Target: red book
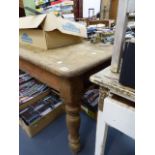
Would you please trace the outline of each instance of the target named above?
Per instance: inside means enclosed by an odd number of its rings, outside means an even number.
[[[52,4],[50,5],[54,5],[59,4],[65,1],[71,1],[69,0],[58,0],[50,3]]]
[[[58,0],[50,3],[52,4],[50,5],[55,5],[60,3],[64,1],[62,0]]]

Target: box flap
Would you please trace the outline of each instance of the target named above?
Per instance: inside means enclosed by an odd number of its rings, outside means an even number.
[[[52,13],[48,13],[46,16],[46,19],[44,23],[43,28],[45,31],[51,31],[55,29],[57,29],[58,25],[59,24],[57,18],[59,17],[57,17],[51,12]]]
[[[59,20],[59,25],[58,29],[63,33],[64,33],[77,36],[86,38],[87,36],[87,30],[85,25],[80,24],[76,22],[73,22],[69,20],[61,18],[57,19]]]
[[[35,16],[31,16],[23,17],[19,18],[19,29],[24,29],[33,28],[37,28],[44,20],[46,16],[46,14],[43,14]]]
[[[52,12],[48,14],[47,13],[46,19],[44,23],[44,26],[43,27],[45,31],[51,31],[55,29],[57,29],[63,33],[64,33],[77,36],[83,37],[87,37],[87,33],[86,26],[83,25],[75,22],[69,21],[71,20],[64,19],[61,17],[56,17]]]
[[[57,17],[53,14],[55,13],[49,12],[51,13],[39,15],[33,16],[29,16],[20,18],[19,21],[19,29],[27,29],[36,28],[40,25],[41,25],[44,31],[52,31],[56,29],[63,33],[72,35],[82,37],[87,37],[87,33],[86,26],[83,25],[75,22],[69,21],[71,20],[64,19],[61,17]],[[44,22],[44,24],[40,24]]]

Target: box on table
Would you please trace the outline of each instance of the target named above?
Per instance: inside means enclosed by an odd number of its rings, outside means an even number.
[[[24,45],[32,47],[39,48],[45,50],[64,46],[81,42],[83,36],[85,38],[87,37],[87,33],[86,28],[85,26],[78,23],[67,20],[60,17],[56,17],[51,11],[50,13],[33,16],[21,17],[19,20],[19,39],[20,45]]]
[[[31,138],[37,134],[52,122],[58,117],[65,112],[64,104],[63,102],[57,106],[50,112],[46,115],[42,117],[37,121],[30,125],[27,125],[22,118],[19,119],[19,123],[20,125],[30,138]],[[33,102],[33,103],[30,104],[33,105],[37,102]],[[38,99],[37,103],[39,101]]]

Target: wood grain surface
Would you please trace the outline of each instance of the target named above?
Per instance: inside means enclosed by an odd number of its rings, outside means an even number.
[[[61,48],[53,49],[46,51],[41,50],[37,49],[33,49],[29,47],[20,47],[19,52],[19,57],[32,63],[46,70],[59,76],[70,77],[77,76],[87,71],[93,67],[97,66],[103,63],[112,57],[112,45],[105,45],[102,43],[97,44],[93,44],[87,41],[85,41],[82,43],[68,46]]]

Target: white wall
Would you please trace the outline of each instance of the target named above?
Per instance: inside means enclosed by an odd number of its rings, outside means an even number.
[[[97,14],[100,10],[100,1],[102,0],[83,0],[83,17],[88,17],[88,9],[90,8],[94,8],[95,10],[95,14]]]

